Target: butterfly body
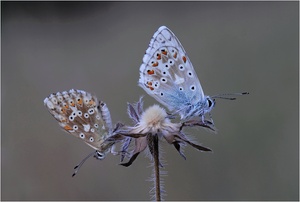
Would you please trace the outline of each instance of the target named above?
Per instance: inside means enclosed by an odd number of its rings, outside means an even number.
[[[45,98],[44,103],[48,110],[51,114],[58,122],[62,129],[68,133],[76,137],[81,139],[88,145],[99,152],[99,156],[104,158],[104,154],[110,149],[111,145],[104,140],[111,135],[112,131],[112,126],[110,114],[106,105],[103,101],[98,102],[97,98],[89,93],[81,90],[75,90],[71,89],[73,90],[67,91],[54,93]]]
[[[215,102],[208,96],[204,95],[200,82],[190,60],[187,55],[183,47],[177,38],[171,30],[164,26],[161,26],[153,36],[143,58],[143,62],[140,68],[140,74],[139,85],[149,94],[171,111],[180,115],[182,119],[189,119],[195,116],[200,116],[204,120],[205,114],[210,112],[214,106]]]

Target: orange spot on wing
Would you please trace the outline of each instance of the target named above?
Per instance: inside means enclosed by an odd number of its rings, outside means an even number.
[[[186,59],[187,60],[185,56],[182,57],[182,58],[184,62],[185,63],[186,63]]]
[[[154,70],[147,70],[147,73],[150,75],[154,74]]]
[[[151,65],[154,67],[158,66],[158,62],[156,62]]]
[[[90,105],[94,105],[96,103],[92,100],[90,100],[88,104]]]
[[[147,83],[146,87],[150,89],[152,92],[154,89],[152,86],[152,82],[147,82],[146,85]]]
[[[77,103],[80,105],[82,105],[83,101],[81,98],[79,99],[77,99]]]
[[[157,53],[157,58],[155,59],[160,60],[161,58],[161,54]]]
[[[63,129],[68,130],[73,130],[73,128],[68,125],[67,125],[63,127],[65,128]]]
[[[161,54],[167,55],[167,51],[165,50],[160,51],[163,53]]]
[[[173,56],[176,60],[177,56],[177,52],[176,51],[173,55]]]
[[[61,122],[67,122],[67,119],[64,118],[59,121]]]

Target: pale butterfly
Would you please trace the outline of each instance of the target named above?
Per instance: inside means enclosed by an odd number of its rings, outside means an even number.
[[[181,117],[182,120],[188,120],[194,117],[201,117],[203,123],[213,123],[212,118],[211,117],[211,122],[205,121],[205,114],[210,112],[215,105],[215,98],[221,98],[233,100],[233,97],[223,97],[227,95],[241,95],[248,94],[247,92],[230,94],[224,94],[210,97],[204,94],[199,80],[191,62],[186,53],[182,45],[172,31],[165,26],[161,26],[154,34],[143,58],[143,62],[140,68],[140,72],[139,85],[151,96],[166,107],[175,114],[178,113]]]
[[[68,91],[54,93],[50,95],[44,99],[44,104],[48,110],[57,121],[63,130],[76,137],[82,140],[96,151],[87,156],[79,165],[75,167],[75,171],[73,175],[74,176],[83,163],[91,156],[94,155],[95,158],[100,160],[104,159],[106,154],[110,151],[112,146],[113,146],[114,142],[105,140],[111,136],[113,131],[112,127],[112,123],[109,110],[107,106],[104,102],[100,101],[98,103],[97,97],[92,95],[89,93],[82,90],[75,90],[73,89]]]

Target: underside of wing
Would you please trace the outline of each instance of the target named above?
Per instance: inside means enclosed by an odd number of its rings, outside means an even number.
[[[162,25],[154,35],[150,42],[149,46],[143,59],[143,62],[140,68],[140,74],[139,85],[150,95],[162,104],[172,111],[180,111],[184,110],[183,108],[190,104],[194,104],[205,97],[204,95],[199,81],[192,65],[184,49],[175,35],[166,27]]]
[[[105,116],[107,120],[104,120],[101,108],[96,97],[87,92],[79,90],[73,90],[68,91],[60,92],[52,94],[43,101],[48,110],[59,123],[59,124],[64,130],[72,135],[81,139],[87,144],[93,148],[101,151],[101,146],[103,142],[109,133],[111,129],[109,124],[111,124],[110,118],[109,114]]]

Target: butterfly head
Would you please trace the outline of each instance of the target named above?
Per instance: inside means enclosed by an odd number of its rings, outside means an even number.
[[[208,96],[206,96],[205,99],[205,103],[204,112],[203,114],[209,113],[214,107],[216,103],[215,100]]]

